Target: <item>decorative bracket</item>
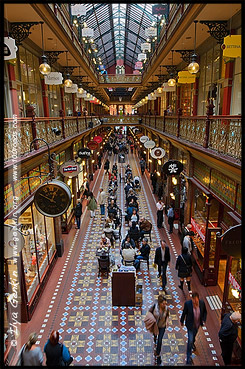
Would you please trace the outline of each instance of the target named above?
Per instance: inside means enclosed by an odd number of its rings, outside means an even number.
[[[229,31],[227,29],[227,21],[208,21],[204,20],[206,21],[199,21],[199,23],[207,25],[209,28],[208,34],[209,32],[211,36],[216,39],[219,44],[222,44],[223,42],[224,37],[226,37],[229,33]]]
[[[63,67],[63,72],[66,74],[72,75],[73,72],[76,67],[77,69],[77,66],[65,66],[67,67]]]
[[[46,51],[43,53],[47,56],[48,60],[48,62],[51,66],[52,65],[58,60],[59,54],[63,53],[65,51]]]
[[[11,23],[10,24],[10,36],[16,41],[16,45],[21,45],[24,40],[31,34],[30,29],[33,26],[44,22],[13,22]]]
[[[194,52],[194,50],[173,50],[176,52],[180,53],[181,55],[182,60],[187,63],[189,64],[191,62],[191,58]]]
[[[73,76],[73,82],[77,84],[78,84],[82,83],[82,79],[86,76]]]
[[[162,66],[166,68],[169,75],[174,77],[175,75],[176,77],[177,73],[176,66],[170,65],[163,65],[165,66]]]

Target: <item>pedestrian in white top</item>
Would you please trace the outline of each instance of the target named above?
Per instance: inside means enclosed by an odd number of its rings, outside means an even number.
[[[162,200],[160,197],[156,205],[157,209],[157,226],[158,228],[162,228],[163,220],[163,211],[165,207],[165,205]]]
[[[195,234],[194,233],[192,230],[190,233],[189,231],[189,234],[184,237],[183,242],[183,249],[185,246],[188,250],[188,253],[191,254],[192,248],[191,236]]]
[[[106,195],[105,190],[104,192],[103,188],[100,188],[99,192],[100,190],[100,193],[98,199],[98,204],[99,202],[101,212],[101,216],[105,215],[105,209]]]

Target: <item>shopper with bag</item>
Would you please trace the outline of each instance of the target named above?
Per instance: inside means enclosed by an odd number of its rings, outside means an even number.
[[[175,269],[178,270],[178,276],[180,279],[180,285],[178,286],[182,291],[183,289],[184,278],[186,280],[189,292],[190,293],[191,293],[190,280],[191,280],[192,270],[192,262],[191,255],[188,253],[188,249],[185,247],[183,247],[182,252],[183,253],[177,257]]]
[[[90,209],[91,214],[90,216],[91,218],[95,217],[95,211],[97,208],[97,202],[92,192],[90,192],[88,198],[87,207],[89,211]]]
[[[37,332],[36,334],[35,332],[30,334],[28,340],[22,347],[19,354],[18,361],[16,365],[17,366],[42,366],[43,360],[43,355],[40,347],[36,346],[36,344],[38,337]]]
[[[160,354],[162,345],[162,340],[165,332],[167,320],[169,316],[169,311],[167,306],[167,302],[166,298],[162,295],[160,295],[159,294],[157,303],[154,304],[149,310],[150,313],[154,316],[158,330],[158,332],[154,331],[153,332],[155,346],[154,355],[156,356],[157,360],[157,365],[161,365],[161,358]]]
[[[46,355],[46,365],[49,366],[69,366],[73,360],[73,358],[70,354],[69,350],[68,349],[64,344],[60,343],[59,342],[59,332],[55,330],[53,330],[49,338],[44,347],[44,351]]]

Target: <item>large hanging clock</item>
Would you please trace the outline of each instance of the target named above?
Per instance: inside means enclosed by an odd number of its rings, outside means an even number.
[[[34,203],[38,211],[42,214],[48,217],[56,217],[61,215],[67,210],[71,203],[72,195],[71,197],[71,192],[68,186],[63,182],[56,180],[51,180],[51,181],[40,186],[36,192],[34,196]]]

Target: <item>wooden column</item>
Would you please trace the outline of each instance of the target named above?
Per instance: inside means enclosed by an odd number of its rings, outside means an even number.
[[[193,102],[193,106],[192,115],[195,116],[196,116],[198,111],[198,94],[199,82],[199,78],[197,78],[195,79],[194,88]]]
[[[12,113],[17,115],[17,116],[21,117],[21,115],[19,109],[17,91],[16,79],[14,67],[12,64],[8,63],[7,65],[8,69],[9,82],[10,90],[12,105]]]
[[[225,72],[224,91],[223,98],[222,115],[230,115],[231,100],[232,88],[233,75],[234,65],[234,61],[229,61],[225,66]]]
[[[66,115],[65,105],[64,94],[64,87],[60,87],[61,104],[61,110],[63,110],[63,114],[65,118]]]
[[[44,113],[44,117],[48,117],[50,116],[49,113],[49,106],[48,99],[47,84],[46,86],[44,78],[45,77],[41,78],[41,83],[42,95],[43,105]]]

